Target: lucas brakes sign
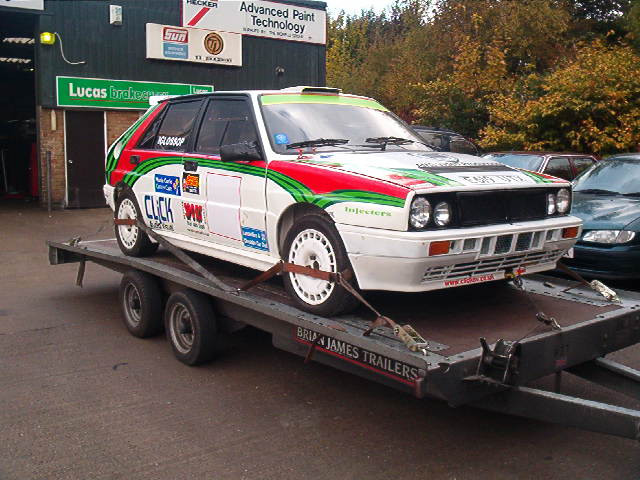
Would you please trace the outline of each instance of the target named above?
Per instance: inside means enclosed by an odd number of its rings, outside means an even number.
[[[326,11],[319,9],[315,9],[263,0],[234,1],[226,0],[182,0],[182,27],[195,27],[276,39],[321,44],[326,44]]]
[[[156,95],[182,95],[213,92],[213,85],[198,85],[118,80],[56,76],[56,98],[58,106],[81,107],[89,107],[105,109],[149,109],[149,97]]]

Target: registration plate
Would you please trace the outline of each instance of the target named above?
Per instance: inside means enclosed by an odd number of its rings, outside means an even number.
[[[570,248],[563,256],[565,258],[574,258],[574,248]]]

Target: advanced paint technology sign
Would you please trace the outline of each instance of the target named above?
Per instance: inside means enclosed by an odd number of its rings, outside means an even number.
[[[285,40],[322,44],[326,44],[326,11],[262,0],[239,1],[235,0],[182,0],[182,26],[187,27],[197,27],[249,35]]]
[[[232,66],[242,66],[242,35],[234,33],[222,32],[198,28],[183,27],[146,23],[146,58],[193,62]]]

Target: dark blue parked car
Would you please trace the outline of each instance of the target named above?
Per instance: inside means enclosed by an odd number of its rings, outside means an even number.
[[[573,258],[565,258],[565,263],[583,276],[610,279],[625,279],[640,278],[640,154],[623,154],[610,157],[600,162],[577,178],[574,184],[572,214],[582,219],[585,225],[582,236],[574,248]]]

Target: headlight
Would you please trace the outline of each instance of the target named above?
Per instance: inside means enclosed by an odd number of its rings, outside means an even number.
[[[570,206],[571,200],[571,192],[567,189],[560,189],[557,194],[556,199],[556,203],[557,211],[563,214],[568,212]]]
[[[411,205],[410,212],[410,223],[412,227],[417,228],[422,228],[426,227],[430,220],[432,211],[431,206],[428,200],[423,197],[416,197],[413,201]]]
[[[556,213],[556,207],[557,209],[556,200],[556,196],[553,194],[547,194],[547,213],[548,215],[552,215]]]
[[[451,214],[451,209],[448,203],[444,202],[439,202],[436,206],[433,212],[435,224],[440,227],[448,225],[450,223],[452,215]]]
[[[635,238],[636,233],[632,231],[620,230],[593,230],[584,234],[582,239],[584,242],[588,242],[610,244],[618,244],[627,243]]]

